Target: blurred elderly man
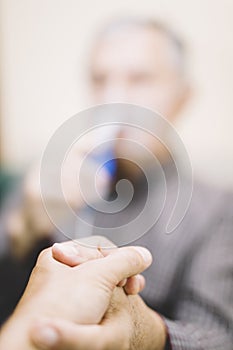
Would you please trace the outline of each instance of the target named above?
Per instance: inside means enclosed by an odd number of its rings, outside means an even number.
[[[130,349],[183,349],[187,350],[214,349],[231,350],[233,341],[232,335],[233,313],[233,280],[232,276],[233,266],[232,250],[233,246],[232,225],[232,195],[211,189],[195,180],[191,203],[183,220],[171,235],[165,235],[165,229],[171,204],[175,199],[175,190],[177,186],[176,166],[163,145],[149,140],[147,144],[150,150],[160,161],[165,173],[167,189],[166,207],[163,214],[152,228],[134,244],[146,246],[155,258],[150,268],[145,272],[146,286],[141,295],[149,308],[141,308],[140,301],[132,306],[134,312],[129,314],[128,309],[115,320],[109,328],[114,339],[115,348],[121,348],[122,340],[118,333],[121,329],[113,327],[117,323],[126,328],[131,323],[135,337]],[[92,101],[96,103],[123,102],[136,104],[157,110],[171,122],[175,123],[181,109],[190,95],[190,87],[185,67],[185,50],[179,38],[168,28],[154,21],[128,20],[112,23],[100,34],[94,46],[90,62],[89,72]],[[137,166],[126,160],[118,159],[116,177],[113,184],[113,196],[115,183],[122,179],[128,179],[134,186],[134,196],[132,202],[124,211],[114,214],[91,212],[95,226],[109,229],[118,227],[119,223],[127,223],[139,213],[145,205],[148,189],[145,176]],[[82,343],[85,349],[99,349],[95,332],[92,337],[91,329],[83,335],[79,333],[79,338],[67,339],[68,328],[59,330],[61,345],[50,349],[73,349],[83,336]],[[148,221],[160,204],[160,182],[157,181],[155,168],[153,189],[152,193],[154,206],[148,210]],[[155,322],[151,321],[151,332],[148,331],[148,319],[152,310],[163,319],[163,328]],[[121,151],[121,140],[116,146],[116,154]],[[124,344],[128,344],[127,334],[125,334]],[[124,138],[131,131],[126,128]],[[103,344],[101,348],[106,349],[108,344]],[[120,344],[116,344],[119,337]]]

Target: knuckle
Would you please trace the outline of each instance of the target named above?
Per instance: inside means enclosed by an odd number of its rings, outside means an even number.
[[[140,269],[140,268],[142,264],[142,260],[139,254],[133,249],[132,248],[128,248],[124,253],[126,258],[126,261],[130,269],[130,266],[136,270]]]
[[[37,265],[43,265],[47,263],[51,256],[51,248],[48,248],[44,249],[44,250],[40,252],[39,257],[38,255]]]

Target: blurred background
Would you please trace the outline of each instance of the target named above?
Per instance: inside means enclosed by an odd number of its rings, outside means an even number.
[[[21,171],[34,159],[40,156],[52,134],[61,123],[79,111],[90,106],[85,74],[88,54],[97,30],[112,19],[122,16],[147,16],[161,20],[171,26],[186,42],[188,49],[188,57],[189,73],[193,82],[193,98],[183,112],[177,128],[189,152],[193,165],[194,173],[209,182],[226,187],[233,187],[233,64],[233,0],[227,0],[145,0],[141,3],[130,0],[101,0],[97,1],[61,0],[0,0],[1,12],[0,27],[0,122],[1,162],[15,171]]]

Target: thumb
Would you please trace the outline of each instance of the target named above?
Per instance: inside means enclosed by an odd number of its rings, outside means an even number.
[[[126,278],[133,276],[142,272],[151,265],[152,261],[152,256],[150,252],[146,248],[142,247],[137,247],[129,247],[119,248],[114,251],[103,258],[94,261],[90,261],[90,273],[92,271],[94,275],[98,272],[100,276],[108,281],[115,286],[121,281]]]
[[[66,320],[56,319],[51,320],[39,320],[33,324],[30,330],[29,335],[31,343],[39,350],[70,350],[105,349],[118,350],[119,348],[123,348],[124,342],[124,336],[126,336],[127,329],[121,329],[119,337],[115,337],[116,331],[118,330],[119,324],[114,324],[114,327],[105,327],[101,325],[79,325]]]

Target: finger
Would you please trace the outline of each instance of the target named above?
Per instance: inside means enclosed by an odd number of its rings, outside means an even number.
[[[139,293],[144,289],[145,285],[145,279],[142,275],[138,274],[140,275],[133,276],[127,279],[126,286],[125,284],[124,289],[126,293],[126,294],[131,295],[135,295]]]
[[[68,241],[70,242],[60,243],[55,243],[52,248],[52,255],[54,259],[62,263],[72,267],[79,265],[89,260],[96,259],[103,257],[102,253],[98,250],[94,248],[90,248],[82,246],[77,243],[73,241]]]
[[[91,274],[91,271],[95,277],[97,271],[99,271],[99,276],[103,278],[103,280],[108,282],[115,286],[119,284],[123,279],[133,276],[140,273],[150,266],[152,262],[152,257],[150,252],[146,248],[140,247],[124,247],[116,250],[109,255],[101,259],[87,263],[92,263],[92,265],[89,265],[89,270]]]
[[[109,240],[103,236],[90,236],[77,240],[79,241],[71,241],[58,244],[59,243],[55,243],[52,249],[53,258],[58,261],[69,266],[73,267],[81,264],[89,260],[95,259],[103,257],[102,251],[100,247],[104,247],[103,246],[111,248],[109,254],[116,246]]]
[[[51,263],[53,266],[53,262],[57,263],[52,259],[52,253],[51,248],[47,248],[43,250],[42,250],[39,255],[37,259],[37,261],[36,265],[49,266]]]
[[[90,325],[86,326],[82,325],[78,325],[69,321],[57,319],[58,320],[44,321],[37,322],[33,325],[29,333],[31,343],[39,350],[80,350],[85,350],[89,349],[94,350],[105,349],[118,350],[123,347],[125,337],[128,335],[124,334],[124,330],[118,331],[118,325],[114,323],[114,327],[109,327],[101,325]]]
[[[118,287],[125,287],[127,283],[127,279],[125,277],[123,280],[119,282]]]

